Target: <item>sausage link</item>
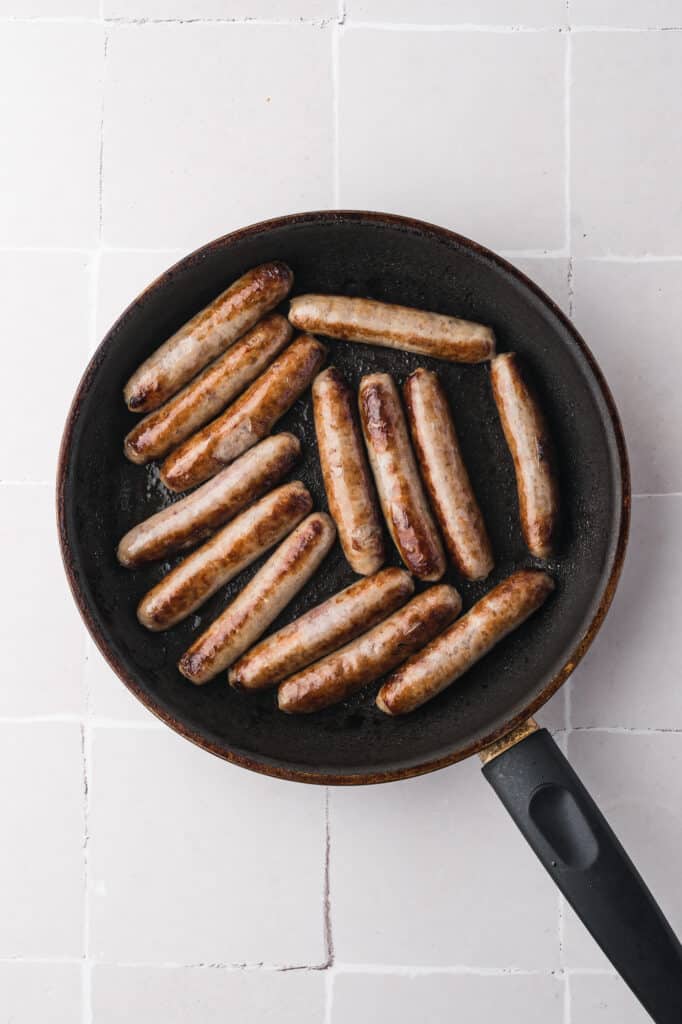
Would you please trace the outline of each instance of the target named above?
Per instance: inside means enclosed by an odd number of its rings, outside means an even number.
[[[234,519],[202,546],[190,555],[147,593],[138,606],[137,615],[140,623],[152,631],[165,630],[176,624],[198,608],[221,587],[227,583],[292,531],[311,510],[313,502],[308,491],[300,481],[294,481],[273,491]]]
[[[495,352],[495,335],[490,327],[453,317],[412,308],[365,299],[330,295],[308,294],[291,299],[289,315],[290,322],[299,329],[343,340],[370,344],[399,349],[454,362],[475,363],[491,359]]]
[[[248,451],[228,467],[191,494],[155,514],[129,531],[119,543],[117,554],[119,562],[127,568],[133,568],[166,557],[170,554],[194,546],[211,534],[214,530],[228,521],[285,477],[300,457],[301,445],[296,437],[287,432],[266,439]]]
[[[533,390],[526,379],[518,356],[514,353],[504,353],[496,358],[491,365],[491,380],[494,397],[507,443],[513,459],[517,486],[521,526],[527,547],[534,556],[545,559],[553,553],[558,524],[559,498],[554,447],[545,418]]]
[[[291,339],[292,329],[287,320],[279,314],[271,314],[261,321],[164,405],[144,418],[129,432],[124,443],[124,453],[130,461],[140,464],[162,457],[201,427],[215,417],[254,380],[259,376]]]
[[[364,686],[389,672],[439,633],[456,618],[461,608],[461,597],[452,586],[441,584],[424,591],[384,621],[346,646],[281,683],[278,692],[278,703],[281,710],[291,713],[310,713],[340,702]]]
[[[441,579],[446,567],[445,556],[439,536],[426,500],[411,446],[397,388],[392,377],[382,372],[363,377],[360,383],[359,396],[360,415],[364,437],[385,520],[392,538],[406,567],[420,579],[429,581]]]
[[[124,390],[124,398],[129,409],[134,412],[149,412],[163,404],[212,360],[225,350],[266,313],[271,310],[288,295],[293,283],[293,272],[283,263],[275,261],[262,264],[248,271],[191,319],[145,360],[126,383]]]
[[[181,491],[201,483],[212,476],[268,434],[276,422],[284,415],[310,384],[324,361],[326,349],[320,342],[308,335],[300,335],[224,413],[186,441],[166,458],[161,467],[161,479],[171,490]]]
[[[389,568],[353,584],[262,641],[243,656],[229,671],[229,682],[237,688],[258,689],[273,685],[352,640],[384,619],[407,601],[414,591],[412,579],[404,570]]]
[[[434,697],[458,678],[539,608],[554,589],[554,580],[544,572],[535,570],[523,570],[513,574],[490,591],[461,618],[393,673],[382,686],[376,698],[376,705],[388,715],[400,715],[408,713]]]
[[[312,513],[280,545],[244,588],[222,613],[182,656],[178,664],[179,671],[195,684],[203,684],[234,663],[262,634],[312,576],[332,546],[336,532],[332,520],[325,513]]]
[[[465,466],[445,393],[437,375],[419,367],[408,378],[404,386],[404,392],[412,439],[424,483],[450,555],[460,573],[469,580],[482,579],[490,573],[494,564],[490,540]]]
[[[357,421],[357,415],[351,390],[336,367],[331,366],[316,377],[312,389],[314,420],[320,460],[329,509],[338,529],[340,542],[346,558],[355,573],[369,575],[377,571],[386,559],[382,527],[375,491]]]

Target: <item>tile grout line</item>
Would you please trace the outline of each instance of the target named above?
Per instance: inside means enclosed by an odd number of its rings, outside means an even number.
[[[331,43],[332,73],[332,107],[333,129],[333,183],[332,194],[334,207],[338,209],[340,201],[340,49],[341,35],[346,18],[345,0],[338,0],[337,17],[333,26]]]
[[[83,781],[83,797],[84,801],[83,812],[84,833],[83,838],[84,893],[83,908],[83,941],[82,976],[82,1024],[92,1024],[92,966],[89,954],[90,936],[90,891],[89,822],[90,818],[91,752],[91,733],[88,721],[88,703],[86,694],[86,715],[81,727],[81,742]]]
[[[53,17],[38,16],[34,17],[0,16],[0,23],[37,24],[64,24],[68,25],[95,24],[119,25],[133,28],[150,25],[220,25],[275,26],[310,26],[323,28],[334,22],[334,17],[310,18],[202,17],[186,18],[120,17],[100,15],[96,17],[71,16]],[[518,24],[443,23],[395,22],[352,20],[349,24],[354,28],[377,31],[400,32],[440,32],[510,34],[545,34],[564,31],[567,23],[555,23],[537,26]],[[652,25],[642,26],[586,24],[571,26],[571,30],[586,34],[595,33],[630,34],[639,33],[682,32],[682,25]]]
[[[330,885],[331,845],[330,812],[330,794],[329,787],[326,787],[325,792],[324,818],[325,830],[325,848],[323,894],[323,912],[325,955],[325,967],[331,967],[334,963],[334,949],[332,925]]]

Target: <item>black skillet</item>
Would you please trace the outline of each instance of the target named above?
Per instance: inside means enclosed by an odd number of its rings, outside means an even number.
[[[284,217],[234,232],[191,254],[161,276],[125,312],[108,333],[87,368],[72,405],[62,442],[57,491],[59,527],[64,563],[76,601],[95,642],[123,682],[155,714],[185,737],[229,761],[270,775],[310,783],[355,784],[391,781],[434,770],[480,751],[486,775],[544,865],[616,967],[657,1023],[678,1024],[682,1021],[682,948],[608,825],[547,732],[525,723],[563,683],[590,645],[610,605],[622,565],[629,523],[630,487],[624,438],[612,397],[590,351],[559,309],[517,270],[487,250],[449,231],[405,218],[373,213],[328,211]],[[558,589],[546,606],[447,692],[409,717],[391,720],[373,706],[374,689],[316,716],[291,717],[278,712],[274,692],[251,697],[233,691],[222,677],[202,688],[189,685],[174,667],[179,656],[257,569],[255,565],[205,605],[200,614],[166,634],[151,635],[138,624],[134,612],[140,596],[167,570],[169,563],[130,573],[114,558],[117,541],[131,527],[171,500],[154,467],[135,467],[122,457],[122,439],[135,420],[122,403],[122,386],[137,365],[187,319],[248,268],[274,258],[286,261],[295,270],[295,293],[314,291],[364,296],[465,317],[494,326],[500,350],[518,350],[529,367],[550,420],[560,456],[563,532],[559,556],[548,565]],[[450,573],[467,606],[516,567],[534,565],[521,540],[513,471],[491,396],[487,367],[451,365],[392,350],[331,342],[329,357],[355,386],[368,370],[387,370],[401,381],[419,364],[437,369],[449,392],[464,455],[491,534],[497,561],[491,580],[468,584]],[[354,577],[336,545],[321,571],[272,627],[276,628],[350,583]],[[315,449],[310,400],[306,395],[279,424],[303,440],[306,457],[294,475],[306,481],[320,509],[326,506]]]

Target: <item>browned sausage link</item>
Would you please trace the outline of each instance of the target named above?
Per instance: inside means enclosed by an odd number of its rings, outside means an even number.
[[[318,340],[302,334],[271,365],[222,415],[191,437],[167,457],[161,468],[161,479],[171,490],[182,491],[203,482],[268,434],[274,425],[309,386],[324,361],[326,349]]]
[[[408,573],[397,568],[388,568],[375,575],[358,581],[264,640],[245,654],[229,671],[229,682],[237,688],[258,689],[273,685],[295,672],[347,643],[384,619],[408,600],[414,591],[414,585]]]
[[[343,340],[359,342],[395,348],[449,361],[472,363],[488,360],[495,354],[495,335],[490,327],[445,315],[366,299],[329,295],[308,294],[296,297],[291,302],[289,316],[291,323],[299,329]]]
[[[354,572],[365,575],[376,572],[386,560],[382,526],[375,491],[359,429],[353,393],[336,367],[332,366],[317,376],[312,389],[314,420],[320,460],[329,509],[339,531],[339,537],[345,556]]]
[[[155,514],[129,531],[119,543],[117,555],[120,563],[129,568],[164,558],[173,553],[196,545],[283,479],[300,457],[301,445],[297,438],[287,432],[265,439],[193,493]]]
[[[490,573],[494,564],[490,540],[462,456],[454,424],[443,388],[436,373],[419,368],[409,376],[404,386],[404,393],[413,442],[423,480],[449,552],[459,572],[466,578],[472,580],[482,579]]]
[[[278,314],[272,314],[265,318],[164,405],[141,420],[128,434],[124,443],[124,452],[127,458],[136,463],[141,464],[163,456],[216,416],[266,368],[291,339],[292,330],[287,320]]]
[[[345,699],[362,687],[389,672],[439,633],[456,618],[461,608],[461,598],[453,586],[439,585],[424,591],[387,619],[340,650],[285,680],[278,689],[278,703],[281,710],[292,713],[308,713],[320,710]]]
[[[554,588],[554,581],[546,573],[534,570],[522,570],[510,576],[487,594],[465,615],[393,673],[380,689],[375,704],[389,715],[400,715],[410,712],[438,694],[464,673],[542,605]]]
[[[163,578],[139,603],[137,614],[141,624],[154,631],[167,629],[181,621],[198,608],[222,586],[226,584],[249,565],[286,536],[312,509],[312,500],[308,491],[300,481],[295,481],[273,491],[234,519]]]
[[[360,416],[367,449],[383,512],[390,534],[407,568],[422,580],[437,580],[443,575],[446,565],[444,551],[424,493],[411,446],[397,388],[392,377],[388,374],[378,373],[362,377],[359,394]]]
[[[516,477],[522,532],[529,551],[538,558],[547,558],[553,553],[558,523],[559,498],[554,449],[545,418],[534,393],[525,377],[518,356],[514,353],[505,353],[494,359],[491,368],[492,388],[506,440],[513,458]]]
[[[124,398],[130,410],[136,412],[148,412],[160,406],[210,362],[287,296],[293,284],[293,274],[285,264],[277,261],[258,265],[242,276],[190,320],[149,356],[129,379],[124,389]]]
[[[334,542],[336,530],[330,517],[323,513],[312,513],[280,545],[256,574],[224,611],[181,657],[177,667],[189,680],[197,684],[203,684],[235,662],[241,654],[260,638],[268,627],[315,572]]]

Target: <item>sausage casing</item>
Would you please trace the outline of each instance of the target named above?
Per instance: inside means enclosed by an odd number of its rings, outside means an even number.
[[[404,392],[412,439],[424,483],[448,550],[459,572],[466,578],[472,580],[482,579],[490,573],[494,564],[489,537],[461,453],[455,428],[443,387],[435,373],[419,368],[409,376],[404,386]]]
[[[495,354],[495,335],[490,327],[445,315],[366,299],[330,295],[309,294],[295,297],[290,303],[289,321],[299,329],[339,339],[395,348],[449,361],[472,363],[488,360]]]
[[[283,479],[300,457],[301,445],[296,437],[288,433],[282,433],[265,439],[248,451],[223,471],[189,495],[155,514],[130,530],[120,541],[117,553],[119,562],[129,569],[164,558],[173,553],[196,545]]]
[[[544,572],[535,570],[523,570],[513,574],[490,591],[460,619],[433,640],[421,651],[414,655],[392,674],[380,689],[376,701],[377,706],[389,715],[400,715],[410,712],[438,694],[458,678],[539,608],[554,589],[554,580]]]
[[[231,521],[203,545],[186,558],[147,593],[138,606],[137,615],[141,624],[154,631],[167,629],[179,622],[202,605],[212,595],[293,530],[312,508],[312,499],[308,491],[300,481],[294,481],[272,491]]]
[[[129,460],[141,464],[163,456],[216,416],[262,372],[291,339],[292,329],[287,320],[279,314],[271,314],[257,324],[170,400],[140,421],[125,438],[124,453]]]
[[[223,612],[181,657],[177,667],[189,680],[197,684],[203,684],[231,665],[258,639],[314,573],[333,544],[336,532],[332,520],[325,513],[313,513],[304,520],[280,545],[244,588]]]
[[[392,377],[384,372],[363,377],[360,383],[359,396],[360,417],[365,441],[385,520],[392,538],[406,567],[421,580],[438,580],[444,573],[446,566],[444,551],[424,493],[411,446],[397,388]]]
[[[558,524],[559,498],[554,447],[543,412],[534,393],[525,376],[518,356],[514,353],[503,353],[491,363],[491,380],[494,397],[507,443],[513,459],[516,478],[521,526],[526,544],[531,554],[539,558],[547,558],[554,552]]]
[[[312,389],[314,418],[318,449],[329,510],[338,530],[340,542],[346,558],[354,572],[364,575],[375,573],[386,559],[382,526],[373,483],[359,429],[353,393],[336,367],[331,366],[315,378]]]
[[[326,355],[325,346],[310,335],[301,335],[278,356],[275,360],[224,413],[186,441],[166,458],[161,467],[161,479],[171,490],[181,491],[201,483],[212,476],[269,433],[279,418],[284,415],[311,383],[321,366]]]
[[[127,382],[124,389],[124,398],[129,409],[134,412],[148,412],[162,405],[205,366],[227,348],[266,313],[273,309],[289,292],[293,283],[293,272],[283,263],[275,261],[262,264],[248,271],[182,327],[144,361]]]
[[[229,671],[229,682],[237,688],[258,689],[273,685],[352,640],[386,618],[407,601],[414,591],[414,585],[408,573],[396,568],[388,568],[370,577],[359,580],[264,640],[245,654]]]
[[[453,587],[442,584],[430,588],[415,597],[403,607],[369,631],[339,650],[281,683],[278,692],[278,703],[281,710],[292,713],[308,713],[317,711],[344,700],[359,689],[390,671],[434,637],[455,619],[461,608],[461,598]]]

